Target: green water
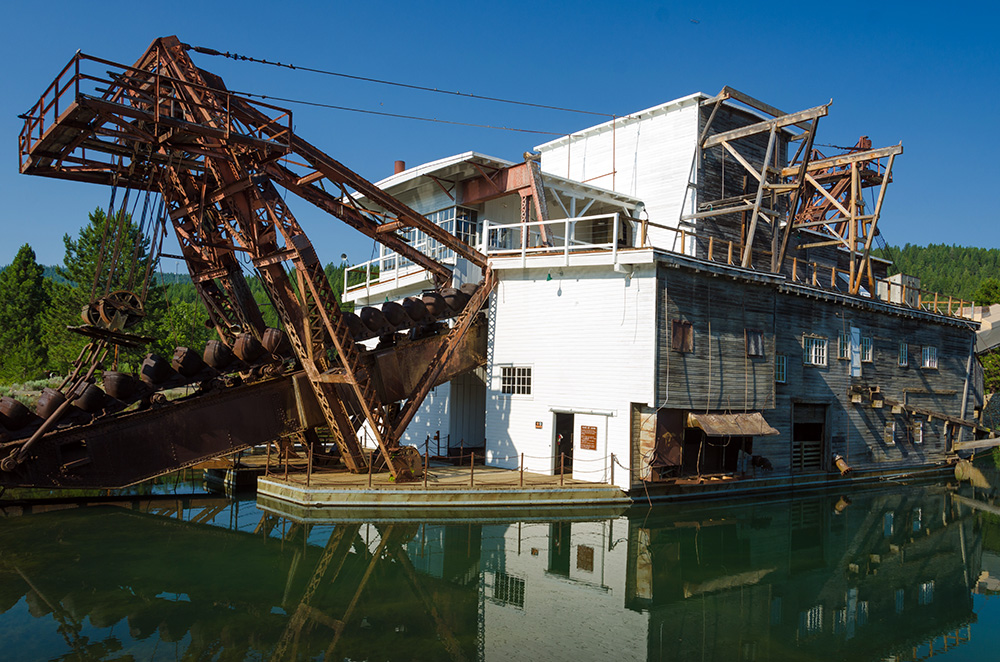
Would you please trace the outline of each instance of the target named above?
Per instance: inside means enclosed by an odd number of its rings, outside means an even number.
[[[1000,517],[991,513],[993,492],[943,483],[887,486],[879,490],[784,500],[636,508],[624,514],[552,521],[362,521],[306,525],[259,510],[252,501],[209,497],[132,499],[117,505],[35,509],[23,514],[8,508],[0,520],[0,660],[647,660],[919,660],[994,660],[1000,651]]]

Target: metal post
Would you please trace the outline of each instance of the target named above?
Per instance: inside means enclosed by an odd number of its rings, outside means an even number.
[[[519,467],[520,475],[520,479],[519,486],[523,488],[524,481],[523,483],[524,465],[524,456],[523,451],[520,455],[520,463]]]
[[[615,212],[613,220],[612,245],[612,258],[613,264],[617,265],[618,261],[617,255],[619,222],[619,213]]]
[[[429,463],[429,451],[425,446],[424,462],[423,483],[425,489],[427,486],[427,478]]]
[[[372,484],[372,470],[374,455],[374,453],[370,453],[368,460],[368,487],[371,488]]]
[[[269,476],[269,466],[271,451],[271,443],[270,440],[267,444],[267,450],[265,468],[265,476]]]
[[[289,450],[287,446],[286,446],[284,454],[284,480],[287,481],[288,479],[288,456]]]
[[[610,482],[613,487],[615,483],[614,480],[615,457],[614,453],[611,453],[610,481]]]
[[[470,455],[470,487],[474,486],[474,470],[475,454],[473,451]]]
[[[570,223],[568,218],[564,224],[564,267],[569,265],[570,232]]]
[[[560,486],[563,486],[564,482],[564,465],[565,453],[561,451],[560,456]]]

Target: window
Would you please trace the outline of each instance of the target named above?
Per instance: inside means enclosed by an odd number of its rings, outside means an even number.
[[[761,330],[749,329],[745,329],[746,356],[751,357],[764,357],[764,346],[763,333]]]
[[[884,432],[884,442],[888,445],[895,445],[896,441],[896,425],[895,421],[889,421],[885,423]]]
[[[501,368],[501,393],[505,395],[531,395],[531,367],[524,367],[506,366]]]
[[[868,601],[859,601],[858,606],[856,619],[859,626],[868,625],[869,607]]]
[[[850,359],[850,351],[851,341],[849,333],[840,333],[838,339],[838,359]]]
[[[898,359],[898,365],[901,367],[908,367],[908,345],[904,342],[899,342]]]
[[[933,602],[934,592],[934,580],[920,584],[918,595],[918,605],[928,605]]]
[[[923,368],[935,369],[938,367],[937,360],[937,352],[936,347],[926,346],[922,350],[922,362],[921,364]]]
[[[912,424],[913,442],[915,444],[923,444],[923,421],[917,421]]]
[[[480,229],[475,210],[459,207],[455,211],[455,236],[466,243],[472,246],[477,246],[479,242],[479,233]]]
[[[827,339],[810,336],[803,337],[804,357],[804,363],[808,365],[823,366],[827,366]]]
[[[904,589],[896,589],[895,596],[895,610],[896,614],[900,614],[904,612],[905,593]]]
[[[775,355],[775,381],[782,384],[786,383],[787,377],[787,360],[785,355]]]
[[[861,362],[873,362],[873,339],[870,337],[861,337]]]
[[[693,328],[691,322],[684,320],[672,320],[672,349],[679,352],[685,353],[693,351]]]
[[[800,634],[815,634],[823,631],[823,605],[817,605],[806,611],[800,613]]]
[[[494,577],[493,590],[493,600],[499,603],[512,606],[523,609],[524,605],[525,589],[525,580],[508,574],[504,572],[497,572]]]

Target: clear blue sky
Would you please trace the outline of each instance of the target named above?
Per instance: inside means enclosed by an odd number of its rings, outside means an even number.
[[[45,265],[62,261],[62,235],[76,232],[90,210],[108,204],[108,188],[19,175],[15,156],[20,114],[26,111],[76,50],[131,64],[157,36],[176,34],[184,42],[275,60],[377,78],[622,115],[700,90],[711,95],[727,84],[790,112],[834,101],[829,116],[820,123],[819,142],[850,146],[864,133],[878,146],[904,142],[879,226],[890,244],[944,243],[1000,248],[997,206],[989,203],[998,181],[1000,66],[999,11],[993,4],[852,2],[783,4],[779,13],[771,3],[730,2],[707,5],[646,2],[335,2],[315,3],[115,2],[6,2],[0,34],[4,86],[0,101],[0,140],[7,142],[5,166],[0,169],[0,265],[9,263],[21,244],[29,242]],[[233,89],[381,111],[565,133],[597,123],[599,118],[462,99],[194,55],[197,64],[221,75]],[[412,165],[470,150],[515,160],[547,136],[442,125],[291,106],[301,135],[372,181],[391,174],[396,158]],[[370,258],[372,241],[293,198],[290,203],[327,263],[346,253],[354,264]]]

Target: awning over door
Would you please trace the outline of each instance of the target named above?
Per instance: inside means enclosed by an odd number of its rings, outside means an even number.
[[[701,428],[707,436],[762,436],[779,434],[779,431],[769,425],[765,420],[760,412],[731,414],[711,413],[705,414],[689,413],[687,419],[687,427]]]

